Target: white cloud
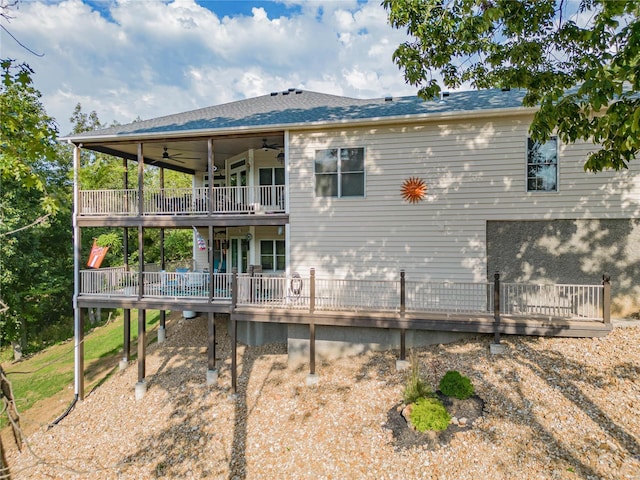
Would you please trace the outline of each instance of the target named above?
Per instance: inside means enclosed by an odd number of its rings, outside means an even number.
[[[105,16],[80,0],[22,2],[7,26],[14,35],[33,50],[44,53],[42,58],[30,55],[2,32],[2,56],[27,61],[35,71],[35,86],[41,91],[47,112],[58,120],[63,134],[70,130],[68,118],[79,101],[85,112],[95,110],[103,122],[128,123],[137,117],[150,118],[264,94],[294,87],[356,97],[414,94],[415,90],[405,84],[401,72],[391,61],[392,52],[405,38],[403,32],[394,30],[387,24],[386,13],[377,0],[362,4],[355,1],[283,2],[287,5],[298,6],[300,12],[271,19],[264,8],[256,7],[246,16],[219,15],[189,0],[166,2],[127,0],[115,0],[100,5]],[[215,11],[217,5],[213,2],[207,5]]]

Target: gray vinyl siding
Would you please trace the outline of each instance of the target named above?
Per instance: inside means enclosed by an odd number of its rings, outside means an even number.
[[[640,175],[637,163],[627,172],[590,174],[583,172],[583,162],[592,145],[559,146],[559,176],[557,192],[526,192],[526,157],[527,133],[530,117],[517,117],[468,120],[449,123],[428,123],[390,127],[374,127],[316,132],[290,132],[289,169],[291,270],[303,273],[315,266],[318,275],[329,275],[347,278],[398,278],[400,269],[405,269],[408,279],[466,281],[486,280],[486,221],[491,220],[524,220],[576,218],[631,218],[640,214]],[[365,149],[366,185],[365,198],[316,198],[314,192],[314,150],[334,147],[361,147]],[[400,197],[402,182],[413,175],[424,179],[428,187],[427,198],[418,204],[409,204]]]

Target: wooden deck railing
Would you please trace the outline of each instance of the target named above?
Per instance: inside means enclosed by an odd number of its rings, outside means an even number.
[[[449,314],[506,315],[516,317],[542,317],[601,321],[609,322],[608,299],[610,292],[608,280],[601,285],[541,285],[506,283],[500,284],[498,275],[495,282],[477,283],[457,282],[427,282],[405,281],[403,273],[400,280],[353,280],[316,278],[313,270],[308,277],[257,274],[252,276],[246,274],[191,272],[143,272],[143,297],[191,298],[217,302],[234,303],[232,307],[278,308],[317,311],[368,311],[408,313],[425,312]],[[81,270],[81,295],[108,296],[139,296],[139,273],[116,269]],[[234,296],[232,289],[235,283],[237,289]]]
[[[85,190],[80,192],[79,199],[79,213],[83,215],[135,215],[138,211],[138,189],[125,189],[123,190]]]
[[[216,187],[213,191],[213,202],[209,201],[209,187],[185,188],[149,188],[144,190],[142,206],[142,211],[139,211],[139,198],[137,189],[110,190],[80,190],[79,211],[80,215],[93,216],[120,215],[202,215],[210,213],[219,214],[282,213],[285,209],[285,185],[276,186],[236,187]]]
[[[123,265],[122,267],[105,268],[86,270],[81,270],[80,274],[81,285],[80,294],[87,294],[103,296],[123,295],[130,296],[138,295],[136,288],[139,282],[139,276],[137,272],[127,271]]]

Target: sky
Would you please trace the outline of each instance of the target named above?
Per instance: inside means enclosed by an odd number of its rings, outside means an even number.
[[[69,118],[78,102],[86,114],[94,110],[103,123],[128,123],[138,118],[147,119],[295,88],[359,98],[414,95],[417,89],[406,84],[401,71],[392,61],[393,50],[407,38],[405,32],[390,27],[381,0],[267,1],[168,0],[22,0],[9,21],[1,20],[3,26],[35,55],[21,46],[4,30],[0,30],[0,56],[28,63],[34,71],[34,85],[42,94],[42,101],[48,114],[56,119],[62,136],[72,130]]]

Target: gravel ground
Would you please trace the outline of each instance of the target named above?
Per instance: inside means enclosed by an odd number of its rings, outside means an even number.
[[[230,350],[225,321],[217,321],[220,378],[216,386],[206,387],[206,318],[198,318],[170,323],[165,344],[148,346],[147,374],[148,392],[142,401],[135,401],[134,388],[138,373],[135,364],[113,376],[84,399],[56,428],[42,428],[28,438],[28,447],[20,454],[11,451],[8,460],[15,479],[63,478],[96,479],[196,478],[255,479],[380,479],[419,478],[458,479],[640,479],[640,327],[615,328],[607,337],[598,339],[559,339],[524,337],[502,337],[507,347],[505,355],[493,356],[489,353],[490,336],[417,350],[426,379],[433,389],[446,370],[455,369],[471,378],[484,405],[483,415],[470,428],[448,435],[444,444],[404,442],[391,420],[399,405],[407,373],[395,371],[396,352],[373,353],[317,365],[318,385],[306,386],[308,370],[288,368],[284,344],[238,349],[239,384],[237,397],[230,395]]]

